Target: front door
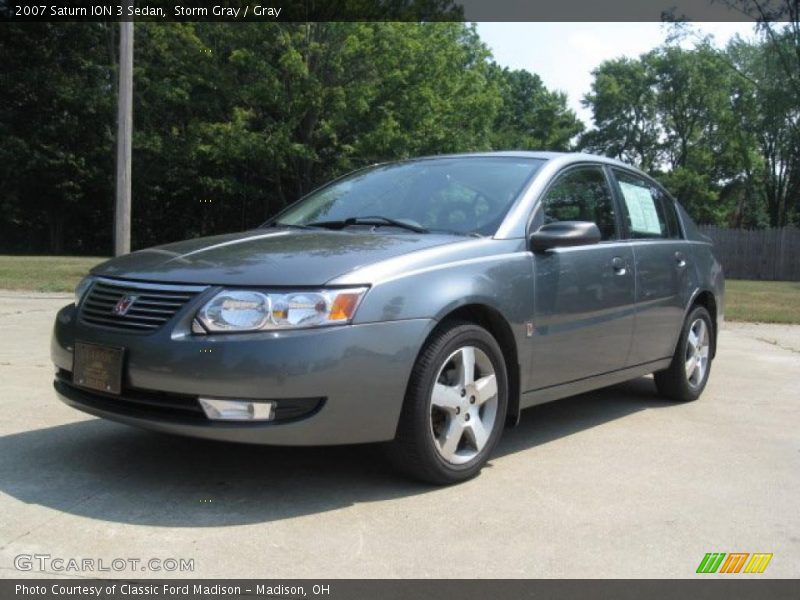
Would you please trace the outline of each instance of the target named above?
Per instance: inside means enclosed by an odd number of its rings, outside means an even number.
[[[626,365],[633,330],[634,294],[634,260],[630,243],[620,240],[620,224],[616,213],[608,179],[601,166],[578,166],[562,172],[549,187],[536,210],[532,225],[533,231],[543,224],[559,221],[590,221],[596,223],[601,232],[602,242],[593,245],[553,249],[546,252],[534,254],[535,300],[531,373],[532,389],[540,389],[618,370]]]

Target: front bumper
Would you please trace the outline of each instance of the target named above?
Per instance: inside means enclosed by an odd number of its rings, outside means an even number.
[[[394,437],[408,381],[417,353],[435,323],[431,320],[419,319],[343,326],[301,331],[195,336],[170,323],[152,334],[134,334],[86,325],[79,321],[74,304],[58,312],[52,337],[51,355],[58,372],[54,386],[60,398],[67,404],[91,414],[135,426],[170,433],[237,442],[283,445],[325,445],[387,441]],[[118,398],[73,386],[71,379],[74,341],[90,342],[126,348],[122,392]],[[255,423],[209,421],[199,409],[197,396],[269,400],[277,402],[277,417],[274,421]]]

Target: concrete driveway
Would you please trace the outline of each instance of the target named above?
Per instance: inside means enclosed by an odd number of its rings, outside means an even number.
[[[699,402],[672,405],[657,398],[648,378],[525,411],[520,427],[507,431],[492,461],[479,478],[454,488],[433,488],[399,479],[388,470],[375,446],[289,449],[230,445],[163,436],[88,417],[61,404],[52,393],[48,345],[52,318],[67,297],[0,292],[0,577],[68,575],[146,577],[551,577],[691,577],[706,552],[769,552],[775,555],[762,577],[799,577],[800,567],[800,328],[726,324],[707,390]],[[35,554],[65,559],[90,558],[109,567],[115,559],[194,559],[194,572],[141,571],[141,565],[104,573],[95,566],[81,573],[34,562],[29,572],[15,570],[15,556]]]

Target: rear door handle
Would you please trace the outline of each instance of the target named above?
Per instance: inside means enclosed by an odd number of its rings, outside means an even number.
[[[621,276],[626,274],[627,270],[624,260],[620,257],[614,257],[611,262],[614,271],[616,275],[620,275]]]
[[[682,252],[678,251],[674,255],[675,260],[678,267],[681,268],[685,267],[687,263],[684,256]]]

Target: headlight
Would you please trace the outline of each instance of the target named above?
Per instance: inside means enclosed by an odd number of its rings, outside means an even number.
[[[273,293],[245,290],[222,290],[201,308],[196,317],[209,332],[239,332],[306,328],[349,323],[368,288],[351,288],[325,290]]]
[[[76,307],[80,306],[82,300],[88,290],[91,286],[95,278],[91,276],[86,276],[78,283],[75,289],[74,296],[75,294],[75,303]]]

